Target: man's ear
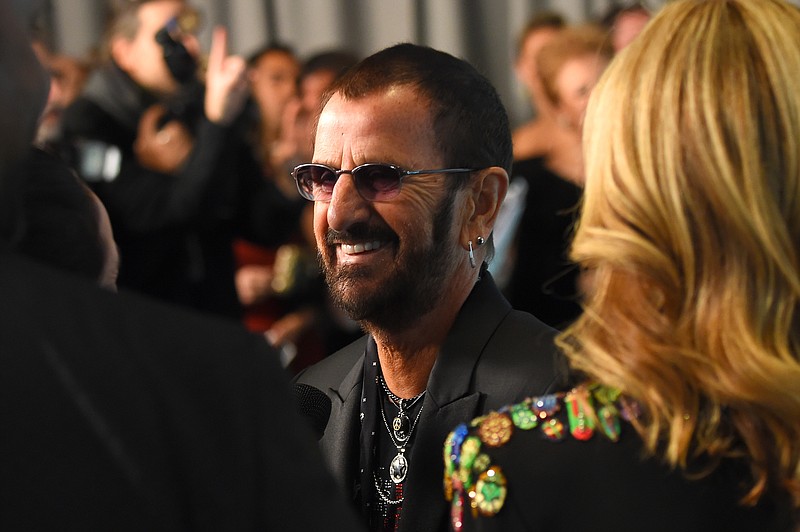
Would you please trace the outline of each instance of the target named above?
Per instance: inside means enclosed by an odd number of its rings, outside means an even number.
[[[479,236],[487,240],[494,227],[500,208],[508,190],[509,180],[508,173],[501,167],[490,167],[473,173],[472,179],[469,189],[469,196],[465,205],[465,216],[462,226],[462,245],[466,246],[469,241],[475,242]]]

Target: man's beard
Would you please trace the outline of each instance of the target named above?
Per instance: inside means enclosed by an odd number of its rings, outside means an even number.
[[[367,279],[370,274],[352,265],[334,266],[335,254],[326,246],[327,260],[320,254],[320,262],[334,303],[368,330],[375,328],[384,331],[401,331],[406,329],[436,306],[442,299],[446,281],[456,262],[449,240],[453,215],[454,194],[448,194],[439,205],[433,218],[433,241],[422,247],[406,247],[407,251],[398,256],[390,273],[380,272],[387,277],[383,285],[364,294],[354,289],[360,279]],[[370,232],[365,228],[359,229],[354,226],[350,236],[364,237]]]

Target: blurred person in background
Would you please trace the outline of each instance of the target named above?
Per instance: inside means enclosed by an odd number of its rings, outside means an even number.
[[[542,47],[553,39],[566,24],[564,17],[559,13],[552,11],[542,11],[534,15],[528,22],[520,34],[517,41],[514,69],[517,79],[522,85],[528,96],[534,116],[529,120],[512,131],[513,152],[515,161],[545,155],[552,142],[553,137],[559,134],[555,112],[550,101],[546,96],[538,70],[537,57]],[[528,182],[523,178],[512,175],[507,194],[499,214],[495,230],[495,256],[489,267],[502,290],[507,286],[513,263],[513,241],[523,209],[528,189]]]
[[[514,307],[532,313],[552,327],[562,328],[581,314],[579,269],[566,258],[574,222],[584,183],[584,165],[581,139],[584,115],[591,91],[611,59],[613,53],[602,30],[592,25],[565,28],[539,52],[537,63],[544,91],[554,111],[556,128],[544,155],[514,162],[512,177],[525,180],[527,190],[523,209],[513,242],[509,280],[504,291]]]
[[[556,12],[544,11],[536,14],[528,22],[518,38],[514,68],[516,76],[525,89],[535,115],[532,119],[512,130],[512,137],[514,152],[514,159],[525,159],[545,154],[549,145],[551,136],[557,133],[555,121],[555,113],[550,100],[546,95],[538,72],[537,57],[541,48],[553,39],[566,25],[564,17]]]
[[[600,18],[599,22],[609,33],[614,53],[618,53],[631,43],[641,32],[649,21],[652,15],[650,11],[640,2],[633,2],[628,4],[620,4],[612,5],[604,15]]]
[[[32,41],[33,49],[38,59],[50,76],[50,87],[47,103],[41,117],[38,131],[35,140],[35,144],[55,152],[60,151],[59,144],[62,139],[61,122],[64,111],[74,100],[80,94],[91,68],[88,62],[76,57],[52,51],[48,46],[44,38],[37,38]]]
[[[253,140],[258,158],[264,168],[264,173],[279,183],[290,197],[297,197],[297,191],[288,172],[283,172],[282,161],[274,161],[275,145],[283,136],[284,117],[288,106],[298,101],[298,81],[301,67],[301,63],[291,48],[279,43],[270,43],[257,50],[248,58],[248,78],[251,94],[258,116],[256,131]]]
[[[269,342],[281,350],[282,360],[294,374],[353,340],[360,331],[357,325],[348,330],[342,328],[350,324],[329,310],[327,294],[316,258],[316,247],[310,227],[312,210],[309,205],[296,228],[284,241],[272,246],[263,246],[240,238],[234,243],[237,260],[236,283],[238,296],[245,309],[245,323],[250,330],[264,333]],[[325,90],[345,70],[357,62],[354,57],[344,51],[329,51],[313,55],[301,66],[289,48],[272,43],[257,51],[249,60],[249,81],[260,119],[254,147],[265,167],[265,173],[290,199],[307,204],[299,194],[286,164],[305,153],[303,146],[312,142],[308,128]]]
[[[178,0],[140,0],[121,3],[110,24],[105,42],[106,61],[92,72],[82,93],[65,112],[63,123],[65,138],[72,149],[74,166],[106,206],[120,250],[119,285],[166,301],[239,319],[242,311],[234,285],[233,237],[244,236],[265,244],[279,242],[297,226],[300,204],[289,199],[265,178],[245,139],[243,111],[248,94],[245,59],[227,53],[225,29],[216,27],[206,63],[195,34],[201,17],[189,2]]]
[[[49,76],[49,89],[46,103],[40,116],[33,147],[27,153],[21,171],[25,176],[23,215],[24,224],[15,248],[27,256],[67,271],[93,279],[101,286],[115,291],[119,265],[119,255],[107,211],[97,196],[58,156],[61,149],[61,121],[64,110],[80,93],[89,70],[88,64],[76,58],[51,51],[41,31],[33,31],[31,45],[37,59]]]

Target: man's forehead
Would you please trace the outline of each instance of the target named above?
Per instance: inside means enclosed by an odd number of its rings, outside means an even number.
[[[385,116],[393,116],[402,117],[403,122],[429,122],[431,109],[426,97],[422,95],[414,88],[410,86],[393,86],[355,97],[349,97],[338,91],[332,94],[321,111],[347,112],[355,108],[360,112],[378,117]]]
[[[142,25],[153,26],[151,25],[160,26],[166,23],[170,19],[174,17],[178,18],[182,26],[194,26],[191,28],[186,28],[194,31],[199,23],[199,12],[187,2],[182,0],[151,0],[142,3],[139,7],[137,14]]]
[[[401,132],[412,134],[418,134],[421,129],[430,130],[430,115],[428,106],[411,92],[407,90],[396,91],[390,90],[375,93],[355,98],[348,98],[339,93],[334,93],[324,106],[319,117],[319,125],[336,129],[359,128],[368,128]]]
[[[414,97],[413,91],[385,91],[371,95],[352,99],[346,98],[339,94],[334,94],[323,109],[318,122],[314,154],[317,162],[333,163],[342,156],[351,156],[356,164],[368,162],[387,162],[404,166],[431,165],[439,160],[428,106],[422,101]]]

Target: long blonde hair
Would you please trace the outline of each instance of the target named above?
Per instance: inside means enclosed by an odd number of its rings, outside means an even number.
[[[584,132],[587,179],[584,205],[571,256],[588,270],[593,280],[584,315],[558,339],[574,368],[619,389],[639,402],[646,413],[636,425],[648,449],[676,467],[686,468],[694,458],[742,457],[749,463],[753,481],[743,503],[755,504],[768,489],[786,489],[800,502],[800,158],[800,10],[781,0],[680,0],[666,5],[635,42],[618,55],[593,93]]]

